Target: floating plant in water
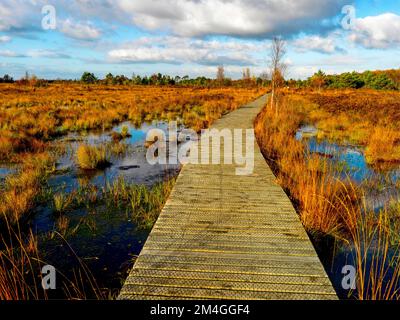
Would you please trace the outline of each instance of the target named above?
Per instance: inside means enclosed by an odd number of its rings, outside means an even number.
[[[113,141],[117,141],[118,142],[126,138],[130,138],[132,135],[130,134],[128,126],[123,126],[121,130],[121,132],[113,131],[111,134],[111,138],[112,136]]]

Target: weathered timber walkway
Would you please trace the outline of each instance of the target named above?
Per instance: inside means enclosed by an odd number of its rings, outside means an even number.
[[[255,141],[254,173],[248,176],[235,175],[236,165],[198,165],[188,164],[183,167],[171,194],[162,211],[122,289],[119,299],[337,299],[336,294],[310,241],[288,197],[275,181],[275,177],[265,161]],[[212,128],[253,128],[253,120],[266,102],[266,96],[225,116],[214,124]]]

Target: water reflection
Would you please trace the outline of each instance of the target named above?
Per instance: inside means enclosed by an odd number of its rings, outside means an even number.
[[[362,186],[366,194],[366,199],[369,206],[376,210],[381,208],[389,201],[395,199],[399,199],[398,188],[400,181],[400,164],[392,164],[388,166],[373,167],[368,164],[365,157],[363,147],[354,145],[346,144],[343,145],[324,140],[317,139],[317,129],[312,126],[308,125],[300,128],[296,134],[296,139],[302,141],[307,147],[307,151],[321,155],[328,159],[334,167],[339,178],[346,179],[349,177],[358,184]]]
[[[79,265],[76,255],[86,263],[101,287],[112,288],[119,288],[129,267],[132,263],[135,255],[139,254],[144,242],[148,236],[149,230],[140,228],[127,212],[126,208],[114,208],[110,210],[106,205],[88,202],[85,207],[68,210],[62,216],[55,214],[53,201],[51,197],[48,202],[38,207],[29,224],[41,240],[39,246],[46,262],[54,265],[59,271],[67,274]],[[77,190],[91,188],[94,196],[104,187],[122,177],[129,184],[143,184],[150,186],[162,181],[167,177],[173,177],[177,175],[180,169],[180,165],[151,165],[147,163],[145,155],[147,150],[144,146],[147,133],[150,129],[155,128],[167,131],[167,123],[163,122],[146,123],[138,128],[128,122],[116,126],[111,131],[99,132],[89,132],[84,134],[72,133],[53,142],[55,146],[64,146],[65,152],[58,158],[55,174],[49,178],[48,185],[56,193],[61,193],[74,196]],[[80,144],[103,145],[108,143],[121,143],[127,146],[126,152],[111,157],[111,166],[103,170],[94,170],[86,171],[79,169],[75,162],[75,153]],[[120,132],[124,126],[128,127],[130,136],[120,142],[112,141],[111,132],[115,131]],[[60,236],[51,234],[53,230],[57,230],[67,241],[63,240]]]
[[[349,178],[360,186],[364,192],[366,207],[376,212],[389,205],[393,202],[399,201],[400,197],[399,187],[400,185],[400,164],[394,164],[387,165],[383,164],[377,167],[373,167],[368,164],[364,155],[364,151],[363,147],[349,144],[340,144],[325,140],[321,140],[317,138],[318,130],[313,126],[308,125],[300,128],[296,133],[296,139],[303,142],[306,147],[306,152],[320,155],[329,161],[335,169],[334,173],[340,178],[345,179]],[[352,245],[338,246],[332,238],[327,239],[315,239],[316,248],[327,273],[340,298],[349,298],[349,291],[343,289],[342,285],[343,275],[342,270],[343,266],[348,265],[355,266],[355,253]],[[372,259],[367,255],[365,263],[366,265],[366,274],[368,274]],[[391,276],[390,271],[386,276],[387,280]],[[368,250],[371,255],[373,247]]]

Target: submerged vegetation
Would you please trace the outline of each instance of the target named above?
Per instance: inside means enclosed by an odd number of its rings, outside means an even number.
[[[82,208],[91,212],[92,210],[99,211],[104,207],[111,215],[121,211],[135,221],[142,228],[151,228],[158,216],[174,184],[174,178],[150,187],[128,184],[121,178],[112,183],[108,184],[99,190],[94,186],[89,184],[69,194],[59,192],[53,195],[53,201],[54,213],[58,215],[57,222],[53,231],[46,235],[39,237],[30,230],[23,232],[24,226],[8,224],[8,220],[2,220],[7,226],[0,241],[0,299],[45,299],[50,298],[45,290],[40,289],[41,273],[41,267],[46,264],[45,253],[40,250],[40,243],[45,236],[51,239],[56,238],[65,243],[77,234],[78,230],[84,226],[82,218],[74,225],[68,217],[68,212]],[[70,252],[78,262],[78,267],[69,275],[61,274],[60,288],[58,294],[65,298],[74,299],[84,299],[88,298],[105,299],[110,297],[113,293],[106,288],[100,288],[89,267],[69,248]],[[13,241],[8,240],[5,235]]]
[[[356,290],[353,294],[360,299],[399,299],[400,261],[400,240],[399,235],[400,219],[399,202],[395,199],[389,204],[374,210],[365,202],[368,191],[366,182],[357,183],[336,163],[327,154],[310,151],[303,142],[295,138],[300,126],[313,125],[317,128],[316,139],[328,139],[337,143],[356,143],[365,147],[366,158],[372,164],[378,161],[398,161],[398,138],[394,128],[399,126],[399,94],[394,92],[377,93],[373,91],[329,91],[323,92],[297,91],[281,94],[278,113],[267,105],[255,122],[256,135],[265,157],[275,172],[278,181],[290,196],[298,211],[302,222],[316,243],[326,238],[335,240],[335,247],[349,252],[357,271]]]
[[[76,210],[80,208],[92,209],[103,208],[111,214],[113,210],[121,210],[128,216],[144,228],[151,228],[158,216],[174,184],[175,179],[171,179],[158,183],[151,187],[127,183],[123,178],[119,178],[99,189],[96,185],[87,184],[69,194],[61,192],[54,194],[53,198],[54,202],[54,211],[58,214],[65,214],[69,211]],[[61,221],[63,226],[66,222]]]
[[[117,142],[127,138],[131,137],[131,134],[129,132],[129,128],[127,126],[123,126],[120,132],[113,131],[111,135],[113,140]]]
[[[162,183],[156,183],[153,187],[149,188],[143,185],[129,185],[122,179],[118,179],[111,184],[107,184],[98,199],[103,199],[109,207],[111,204],[112,206],[123,210],[130,215],[132,219],[138,222],[141,227],[147,228],[151,228],[155,222],[165,203],[170,193],[175,182],[175,179],[169,179]]]

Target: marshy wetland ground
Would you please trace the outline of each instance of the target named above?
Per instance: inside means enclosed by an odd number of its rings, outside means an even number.
[[[289,90],[282,94],[279,111],[272,110],[267,106],[259,116],[255,124],[259,143],[268,162],[275,172],[278,182],[283,186],[295,205],[302,221],[312,240],[338,294],[342,298],[375,299],[398,299],[400,268],[399,248],[400,206],[400,117],[400,94],[396,91],[352,90],[309,90]],[[349,291],[343,290],[341,282],[343,278],[342,267],[347,264],[356,266],[358,275],[355,290]]]
[[[64,83],[39,87],[15,85],[1,85],[0,90],[0,198],[1,227],[0,278],[0,299],[72,298],[115,298],[161,209],[173,185],[174,180],[180,169],[179,165],[149,165],[145,158],[146,151],[145,140],[148,130],[153,128],[166,129],[168,121],[177,121],[180,128],[191,128],[197,131],[208,126],[224,114],[256,98],[264,91],[260,88],[202,88],[85,85]],[[40,267],[45,264],[55,264],[61,276],[58,288],[49,294],[40,288]]]
[[[85,85],[72,83],[55,83],[40,87],[12,84],[0,85],[0,197],[1,228],[0,283],[0,299],[68,298],[73,299],[97,298],[102,299],[115,298],[146,239],[173,186],[180,169],[179,165],[150,165],[146,160],[146,134],[151,128],[166,129],[168,121],[177,121],[178,129],[191,128],[198,131],[211,125],[216,119],[265,93],[267,89],[255,86],[202,88],[185,87]],[[267,162],[273,169],[278,182],[290,197],[340,298],[347,299],[399,299],[400,172],[399,92],[387,91],[342,89],[338,90],[282,89],[277,101],[280,108],[271,110],[268,103],[255,122],[255,132]],[[41,290],[39,269],[46,264],[57,265],[62,286],[50,293]],[[359,275],[355,290],[342,290],[342,267],[347,264],[355,265]]]

